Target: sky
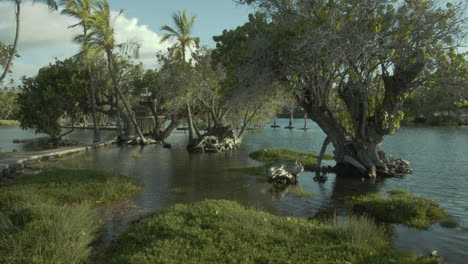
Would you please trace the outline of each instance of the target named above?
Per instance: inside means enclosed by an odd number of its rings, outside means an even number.
[[[121,9],[124,13],[116,19],[115,24],[116,42],[121,43],[128,41],[135,41],[141,44],[139,60],[148,68],[157,68],[156,53],[160,51],[166,51],[170,43],[160,44],[160,38],[164,33],[159,29],[164,25],[174,26],[171,15],[179,10],[187,9],[187,16],[196,15],[192,36],[200,37],[201,44],[214,48],[215,44],[211,37],[221,34],[224,29],[233,29],[248,21],[248,15],[251,11],[248,7],[237,5],[233,0],[136,0],[132,1],[124,0],[107,0],[115,16]],[[78,52],[79,47],[72,42],[73,37],[81,32],[79,28],[67,28],[77,22],[73,19],[63,15],[58,11],[50,12],[46,6],[40,3],[33,4],[31,0],[23,0],[21,11],[19,46],[17,52],[21,57],[13,60],[12,73],[5,80],[5,84],[12,78],[18,81],[22,75],[29,77],[35,76],[40,68],[54,62],[56,58],[61,60],[72,56]],[[13,1],[0,0],[0,41],[6,44],[13,44],[15,31],[15,18]]]

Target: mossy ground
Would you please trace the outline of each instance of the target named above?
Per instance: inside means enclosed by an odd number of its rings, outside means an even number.
[[[89,170],[67,169],[52,169],[33,175],[27,175],[19,178],[11,185],[0,187],[0,263],[64,263],[68,264],[87,263],[91,254],[90,243],[96,239],[101,225],[98,221],[96,210],[96,205],[131,196],[141,191],[140,187],[127,177]]]
[[[354,213],[358,213],[367,214],[375,218],[376,220],[389,223],[402,224],[412,227],[424,229],[428,228],[430,225],[446,217],[447,215],[445,211],[434,201],[430,199],[414,195],[402,190],[389,190],[387,199],[378,194],[369,194],[352,198],[351,205],[350,205]]]
[[[235,202],[207,200],[199,203],[175,205],[140,221],[129,228],[109,251],[107,256],[98,263],[114,264],[199,263],[272,263],[296,263],[377,264],[404,263],[409,264],[438,263],[438,261],[407,252],[403,253],[393,249],[385,232],[372,221],[364,217],[352,217],[342,221],[334,220],[322,222],[290,217],[280,217],[267,213],[245,208]]]

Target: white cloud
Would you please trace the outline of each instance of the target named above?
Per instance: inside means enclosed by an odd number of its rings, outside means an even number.
[[[139,60],[148,68],[153,68],[157,67],[156,53],[160,51],[166,51],[169,46],[172,45],[170,41],[162,44],[160,43],[161,37],[159,36],[148,27],[148,25],[143,25],[139,24],[137,18],[128,18],[123,14],[118,16],[116,20],[114,25],[116,37],[116,42],[120,43],[131,42],[138,42],[141,46],[139,53]],[[113,12],[114,17],[119,13]]]
[[[21,58],[15,58],[12,70],[14,71],[7,79],[11,78],[18,79],[18,77],[23,75],[30,76],[37,74],[38,69],[57,59],[63,59],[72,56],[78,52],[79,47],[72,42],[74,36],[81,32],[79,28],[69,28],[69,26],[77,22],[72,18],[62,15],[58,11],[50,12],[46,5],[39,3],[34,4],[30,2],[26,2],[22,4],[21,12],[20,33],[18,52]],[[155,54],[159,51],[166,51],[169,44],[160,44],[160,37],[146,25],[140,25],[137,18],[128,18],[122,13],[115,21],[116,42],[120,43],[131,41],[137,42],[141,44],[139,60],[148,68],[153,68],[157,66]],[[14,5],[9,2],[1,1],[0,7],[0,41],[9,44],[13,43],[15,31],[15,24]],[[112,11],[114,16],[119,13]]]

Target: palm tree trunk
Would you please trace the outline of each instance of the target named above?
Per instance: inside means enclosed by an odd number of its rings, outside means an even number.
[[[9,71],[13,58],[15,55],[19,37],[20,23],[20,9],[21,3],[20,1],[16,1],[16,29],[15,38],[12,50],[11,51],[6,65],[4,71],[0,77],[0,82],[1,84]]]
[[[110,73],[114,86],[117,98],[121,97],[120,98],[132,122],[135,127],[140,138],[142,144],[146,144],[147,141],[138,125],[134,116],[133,115],[131,110],[129,106],[123,97],[119,89],[118,88],[117,79],[114,72],[113,73],[112,65],[113,59],[112,61],[111,53],[107,52],[108,61],[108,65]]]
[[[122,129],[120,117],[120,110],[119,101],[118,88],[117,81],[113,73],[112,64],[111,66],[112,60],[109,53],[109,52],[106,51],[107,55],[108,65],[109,74],[110,74],[112,79],[114,88],[114,92],[116,99],[116,120],[117,132],[119,137],[122,137]]]
[[[93,142],[95,143],[101,141],[99,127],[96,113],[97,109],[96,102],[94,80],[91,69],[91,68],[88,64],[88,70],[89,82],[91,93],[92,114],[92,115],[94,126],[94,137]]]

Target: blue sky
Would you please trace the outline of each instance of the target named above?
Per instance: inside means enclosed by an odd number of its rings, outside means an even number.
[[[136,41],[143,45],[140,51],[140,60],[149,68],[157,67],[155,56],[156,52],[166,50],[169,44],[160,44],[159,39],[164,33],[159,30],[165,24],[172,26],[172,13],[186,8],[188,16],[197,15],[192,35],[200,37],[202,45],[206,45],[213,48],[215,45],[212,36],[221,34],[224,29],[232,29],[245,23],[251,10],[244,6],[240,6],[231,0],[137,0],[133,1],[123,0],[107,0],[116,15],[121,8],[125,12],[115,21],[116,37],[118,42]],[[11,78],[17,80],[23,75],[34,76],[40,68],[52,62],[57,58],[62,59],[72,56],[78,52],[78,46],[72,43],[73,36],[79,33],[79,29],[69,29],[68,26],[74,24],[74,20],[59,14],[59,12],[51,12],[43,5],[39,3],[34,4],[29,0],[25,0],[22,5],[20,37],[18,51],[21,57],[14,59],[13,74],[8,75],[7,80]],[[9,44],[13,43],[15,27],[14,7],[11,1],[0,1],[0,41]]]

